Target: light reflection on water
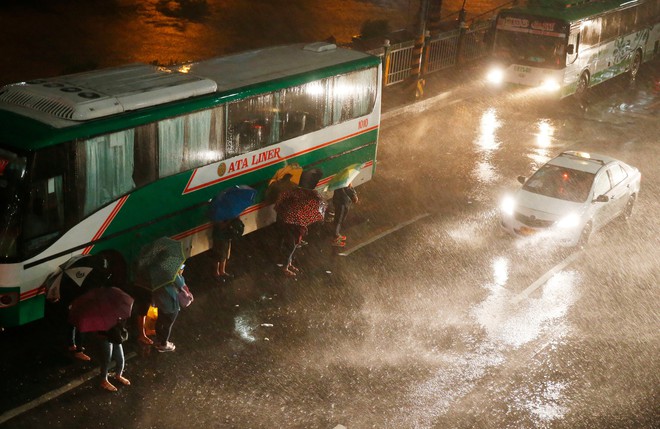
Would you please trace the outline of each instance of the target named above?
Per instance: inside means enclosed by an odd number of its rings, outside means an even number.
[[[363,23],[369,20],[386,20],[392,30],[415,26],[419,0],[263,0],[256,2],[240,0],[117,0],[88,0],[84,2],[48,2],[44,1],[47,5],[18,4],[0,8],[0,40],[4,40],[3,53],[4,70],[0,71],[0,84],[86,69],[126,64],[135,62],[168,64],[208,58],[271,45],[323,40],[332,36],[340,43],[350,42],[352,36],[359,34]],[[468,14],[472,16],[501,4],[494,0],[474,0],[467,3]],[[446,0],[443,8],[445,16],[461,8],[462,0]]]
[[[548,280],[546,284],[541,287],[541,297],[519,301],[511,290],[501,287],[487,287],[490,291],[489,296],[472,310],[472,315],[487,333],[491,341],[508,346],[520,347],[538,338],[551,323],[555,334],[563,336],[567,333],[568,328],[562,319],[569,309],[577,300],[576,284],[579,280],[575,271],[560,271]]]

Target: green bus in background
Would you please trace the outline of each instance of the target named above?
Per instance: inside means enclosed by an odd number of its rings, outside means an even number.
[[[588,88],[626,72],[634,79],[642,63],[651,60],[660,53],[660,0],[529,0],[525,6],[501,11],[497,18],[493,54],[493,64],[488,72],[487,79],[491,84],[509,83],[533,87],[565,97],[573,94],[582,98]]]
[[[311,43],[268,48],[167,68],[138,64],[13,84],[0,88],[0,327],[18,326],[43,317],[45,305],[44,280],[73,255],[101,254],[108,259],[114,277],[125,281],[142,246],[164,235],[181,241],[189,257],[210,249],[211,227],[208,216],[208,202],[222,190],[235,185],[249,185],[258,191],[255,203],[241,214],[247,233],[275,222],[273,206],[263,200],[269,182],[279,169],[294,163],[323,172],[319,188],[344,167],[358,163],[363,166],[354,183],[358,185],[370,179],[375,171],[381,100],[381,73],[380,58],[326,43]]]

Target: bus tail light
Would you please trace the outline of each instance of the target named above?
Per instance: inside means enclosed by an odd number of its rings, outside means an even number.
[[[17,292],[10,292],[8,293],[0,293],[0,308],[12,307],[13,306],[17,305],[19,300],[19,296]]]

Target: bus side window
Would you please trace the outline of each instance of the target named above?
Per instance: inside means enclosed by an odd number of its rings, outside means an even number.
[[[80,141],[76,143],[76,177],[83,178],[84,182],[76,185],[85,190],[80,193],[83,201],[83,207],[82,216],[86,216],[135,188],[135,183],[133,179],[134,167],[134,141],[135,129],[131,129],[111,134],[103,135]]]
[[[335,103],[333,107],[333,123],[338,123],[353,119],[368,114],[373,108],[377,90],[377,78],[375,69],[369,69],[355,72],[335,77],[334,85]]]
[[[157,159],[156,145],[157,137],[157,127],[156,122],[135,128],[135,139],[134,152],[135,166],[133,174],[133,179],[137,187],[143,186],[152,182],[157,179],[157,167],[156,169]]]
[[[274,97],[272,93],[267,93],[227,104],[227,134],[226,138],[227,158],[262,148],[279,140],[279,136],[273,128],[279,120],[279,113],[274,105]]]
[[[62,233],[65,227],[64,174],[67,167],[65,145],[55,147],[36,152],[31,169],[30,183],[22,233],[25,240],[25,251],[29,254],[46,246],[56,237]]]
[[[29,192],[28,205],[25,220],[25,224],[24,235],[26,239],[30,239],[42,236],[46,234],[59,231],[64,225],[64,210],[62,176],[56,176],[44,180],[34,181]]]

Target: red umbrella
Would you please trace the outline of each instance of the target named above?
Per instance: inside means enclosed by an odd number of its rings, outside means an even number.
[[[313,190],[302,188],[295,188],[280,195],[276,203],[275,208],[279,215],[280,220],[286,223],[307,227],[309,225],[323,220],[326,206],[325,202],[319,194]]]
[[[101,287],[92,289],[74,300],[71,305],[69,313],[69,322],[75,326],[81,332],[106,331],[118,323],[118,319],[128,319],[130,316],[134,299],[129,295],[118,288],[114,287]]]

